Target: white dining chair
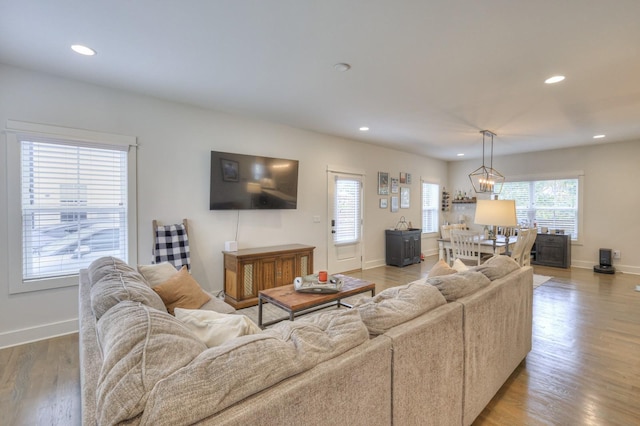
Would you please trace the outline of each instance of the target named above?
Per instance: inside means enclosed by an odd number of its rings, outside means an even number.
[[[511,253],[511,257],[521,266],[525,266],[530,265],[531,249],[537,235],[537,229],[521,229],[518,234],[516,243]]]
[[[453,252],[452,261],[459,258],[462,262],[467,264],[472,262],[480,266],[482,259],[480,249],[480,244],[481,238],[479,233],[475,231],[454,230],[456,229],[450,231],[452,251]]]

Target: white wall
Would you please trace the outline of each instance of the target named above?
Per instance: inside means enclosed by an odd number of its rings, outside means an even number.
[[[583,211],[583,224],[581,244],[572,246],[572,266],[590,268],[599,261],[599,248],[606,248],[621,250],[621,260],[613,259],[617,270],[636,274],[640,273],[640,252],[637,248],[637,243],[640,239],[640,229],[637,218],[640,211],[640,169],[638,160],[640,156],[640,140],[631,142],[604,144],[570,149],[563,149],[510,156],[494,157],[493,166],[506,176],[507,180],[532,175],[552,175],[578,171],[584,172]],[[464,190],[470,187],[468,174],[482,163],[477,160],[449,163],[449,181],[452,189],[457,188]],[[473,220],[473,206],[463,212]]]
[[[202,285],[212,291],[222,289],[222,251],[225,240],[234,240],[239,217],[238,240],[240,248],[292,243],[316,245],[314,264],[316,270],[327,267],[327,193],[326,167],[330,165],[365,171],[365,240],[364,262],[365,268],[384,264],[384,229],[394,226],[403,215],[416,226],[420,223],[420,178],[425,177],[437,183],[446,184],[447,164],[441,161],[275,124],[196,108],[0,65],[0,125],[3,129],[7,119],[136,136],[140,145],[138,152],[138,263],[149,263],[151,255],[151,219],[158,219],[166,223],[176,223],[187,217],[190,222],[193,274]],[[208,211],[210,155],[211,150],[226,151],[296,159],[300,160],[298,209],[293,211]],[[0,177],[0,272],[0,347],[6,346],[77,330],[77,287],[10,295],[7,274],[7,252],[17,249],[7,244],[7,222],[7,184],[6,171],[5,138],[3,134],[0,156],[3,171]],[[377,171],[386,171],[397,177],[400,171],[413,173],[411,208],[394,213],[378,208]],[[423,253],[437,253],[435,238],[431,236],[423,241]],[[321,216],[320,223],[313,223],[313,216]]]

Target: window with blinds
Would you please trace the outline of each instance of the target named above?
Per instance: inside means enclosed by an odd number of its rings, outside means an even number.
[[[359,178],[337,177],[335,184],[335,207],[334,217],[335,223],[333,236],[335,244],[345,244],[357,242],[361,239],[361,182]]]
[[[96,259],[103,256],[113,256],[123,259],[128,259],[128,239],[127,146],[96,147],[89,144],[61,140],[37,141],[21,138],[20,143],[20,160],[22,239],[22,274],[25,281],[76,274]]]
[[[439,224],[439,215],[438,211],[439,195],[439,185],[425,182],[422,182],[422,233],[429,233],[438,232]]]
[[[505,199],[512,199],[516,201],[516,212],[519,224],[532,227],[534,223],[539,227],[546,227],[550,229],[562,229],[566,234],[570,234],[572,240],[578,240],[579,236],[579,179],[574,178],[570,179],[544,180],[513,182],[504,182],[500,198]]]

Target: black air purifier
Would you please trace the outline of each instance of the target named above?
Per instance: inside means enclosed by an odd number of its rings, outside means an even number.
[[[594,272],[600,273],[611,274],[615,274],[615,269],[612,265],[612,249],[605,249],[601,248],[599,251],[599,257],[600,265],[594,265]]]

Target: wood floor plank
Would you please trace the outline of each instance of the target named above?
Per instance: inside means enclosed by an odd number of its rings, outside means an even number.
[[[534,272],[554,277],[534,291],[533,349],[474,422],[475,426],[498,425],[640,425],[640,292],[633,291],[640,280],[639,276],[619,273],[607,276],[583,269],[563,269],[534,266]],[[81,425],[78,334],[66,336],[0,350],[0,425]],[[385,266],[362,271],[353,271],[347,275],[376,282],[376,292],[426,276],[437,259],[430,257],[423,263],[402,268]]]

